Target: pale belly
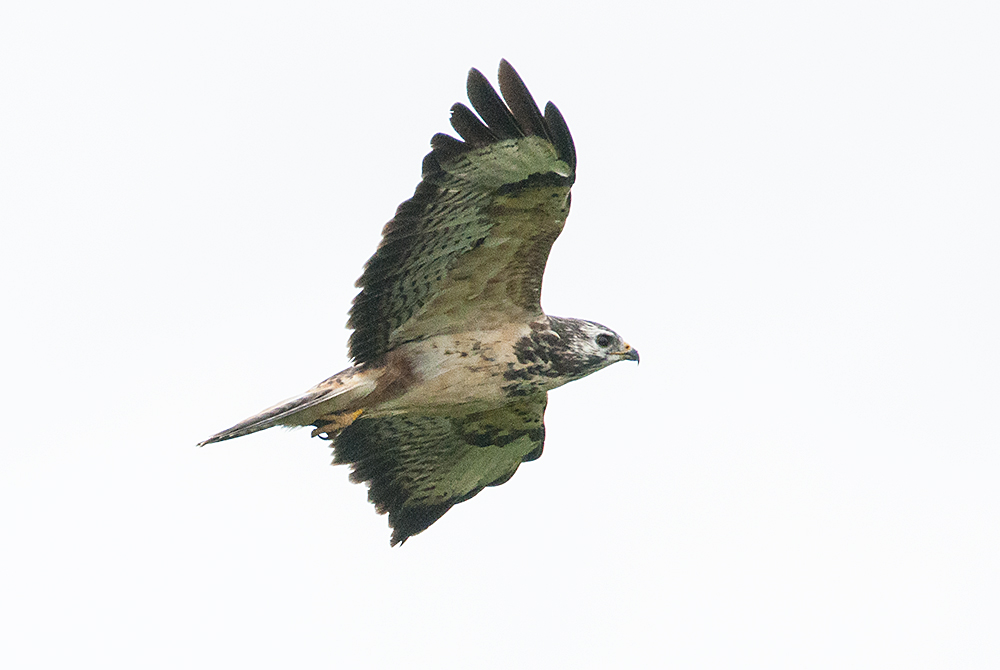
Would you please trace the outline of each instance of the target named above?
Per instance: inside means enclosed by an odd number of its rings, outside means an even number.
[[[409,365],[411,377],[405,393],[377,404],[378,411],[395,411],[418,407],[425,411],[457,405],[467,405],[487,407],[500,405],[510,401],[509,391],[510,383],[504,376],[523,365],[517,361],[513,344],[530,332],[528,325],[518,325],[499,329],[438,336],[399,347],[396,353]]]

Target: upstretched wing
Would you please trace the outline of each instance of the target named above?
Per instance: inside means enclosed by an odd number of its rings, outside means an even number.
[[[525,398],[496,410],[453,416],[405,414],[384,417],[359,418],[341,431],[334,439],[334,464],[349,463],[354,465],[350,480],[369,484],[369,500],[380,514],[388,514],[389,525],[393,528],[391,544],[395,545],[426,529],[454,505],[469,499],[486,487],[500,485],[511,478],[521,463],[541,456],[544,438],[543,416],[547,398],[545,393]]]
[[[569,192],[575,178],[575,150],[566,123],[553,103],[546,104],[544,117],[519,76],[506,61],[501,61],[498,76],[503,101],[479,70],[470,70],[467,87],[470,101],[482,120],[461,103],[452,106],[452,125],[465,142],[440,133],[431,138],[432,152],[424,158],[422,179],[413,197],[400,205],[394,218],[385,226],[379,248],[366,265],[350,315],[350,355],[357,364],[369,362],[402,343],[445,333],[488,328],[514,321],[527,321],[541,315],[540,297],[542,277],[551,245],[560,233],[569,210]]]

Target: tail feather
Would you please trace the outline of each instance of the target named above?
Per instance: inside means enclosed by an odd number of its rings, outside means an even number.
[[[280,425],[297,427],[311,424],[319,417],[332,412],[350,409],[350,404],[367,396],[374,388],[374,382],[357,367],[342,371],[301,395],[281,402],[254,415],[198,443],[201,446],[243,436]]]

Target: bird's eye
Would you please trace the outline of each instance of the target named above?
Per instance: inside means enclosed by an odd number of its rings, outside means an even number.
[[[607,348],[612,344],[613,340],[612,336],[606,333],[598,334],[595,340],[597,345],[603,348]]]

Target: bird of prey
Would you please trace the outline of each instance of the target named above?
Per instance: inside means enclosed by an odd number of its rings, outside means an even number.
[[[349,316],[351,366],[298,396],[273,406],[203,441],[202,446],[278,426],[313,426],[312,435],[333,441],[334,463],[352,465],[351,481],[369,484],[369,500],[380,514],[388,514],[392,546],[426,529],[453,506],[511,478],[521,463],[540,457],[544,438],[543,416],[548,391],[622,360],[639,361],[639,353],[611,329],[592,321],[546,316],[540,305],[542,277],[549,252],[567,217],[576,164],[574,143],[562,115],[550,101],[542,114],[518,73],[502,59],[498,77],[501,98],[481,72],[472,68],[467,79],[468,96],[478,116],[460,102],[451,107],[451,124],[462,140],[438,133],[431,140],[432,151],[423,160],[421,182],[383,229],[381,244],[365,266]]]

